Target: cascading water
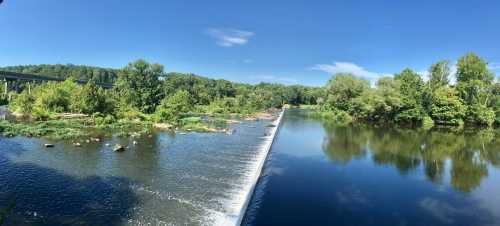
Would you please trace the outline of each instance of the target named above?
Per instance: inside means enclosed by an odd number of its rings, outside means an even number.
[[[275,137],[275,135],[278,130],[284,111],[281,111],[277,119],[273,122],[273,126],[267,136],[261,137],[263,138],[263,142],[258,150],[257,154],[251,159],[244,177],[241,180],[243,186],[234,189],[233,195],[229,201],[229,207],[224,215],[218,218],[214,225],[240,225],[242,221],[251,198],[259,178]]]
[[[237,131],[231,135],[220,133],[189,133],[184,135],[160,132],[147,136],[132,138],[113,138],[76,147],[69,142],[54,142],[55,148],[47,150],[42,146],[49,141],[42,139],[19,137],[8,139],[0,138],[0,167],[4,173],[0,174],[0,182],[4,189],[0,194],[0,205],[12,199],[16,200],[16,211],[9,222],[15,225],[25,222],[40,225],[57,225],[66,222],[88,225],[199,225],[238,225],[241,221],[258,179],[282,117],[282,112],[277,120],[244,121],[230,126]],[[113,144],[118,143],[129,147],[125,152],[119,153],[113,152],[105,143]],[[266,127],[272,122],[275,127]],[[11,193],[18,197],[10,197]]]

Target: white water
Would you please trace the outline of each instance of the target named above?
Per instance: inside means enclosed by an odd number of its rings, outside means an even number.
[[[210,217],[213,221],[213,225],[240,225],[242,221],[258,180],[261,174],[262,169],[272,146],[275,136],[281,122],[284,111],[284,109],[272,124],[276,127],[272,127],[269,135],[263,138],[264,140],[262,145],[259,149],[256,156],[252,159],[247,172],[242,181],[242,185],[234,189],[235,191],[231,192],[231,198],[227,201],[225,213],[218,213],[212,212]]]

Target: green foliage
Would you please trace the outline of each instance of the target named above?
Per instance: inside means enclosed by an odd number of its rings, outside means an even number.
[[[161,101],[160,105],[159,105],[155,114],[157,121],[167,122],[178,123],[181,115],[187,113],[193,109],[193,105],[192,104],[190,95],[187,91],[183,90],[179,90],[172,96],[167,97]]]
[[[93,80],[90,80],[86,85],[79,89],[75,90],[70,106],[71,111],[74,112],[88,114],[92,114],[97,112],[105,114],[109,114],[113,113],[114,109],[114,103],[112,99],[108,97],[109,93],[102,88],[97,86]]]
[[[450,67],[448,61],[440,61],[432,65],[429,69],[429,80],[426,84],[419,75],[410,69],[406,69],[394,76],[394,78],[382,77],[377,82],[376,87],[369,87],[367,82],[349,74],[335,74],[325,87],[326,94],[322,94],[324,98],[317,98],[321,110],[331,115],[337,111],[347,112],[355,120],[359,120],[379,122],[396,122],[402,124],[420,125],[429,126],[435,124],[459,126],[465,122],[469,124],[490,126],[496,123],[500,124],[500,85],[493,82],[494,74],[488,70],[486,61],[471,53],[460,58],[457,64],[457,84],[453,87],[449,85]]]
[[[70,122],[53,121],[41,122],[37,122],[33,124],[17,123],[13,123],[6,121],[0,121],[0,132],[5,136],[9,137],[18,135],[39,137],[44,136],[48,136],[59,139],[69,139],[81,137],[85,135],[80,129],[82,124],[76,122],[68,121]]]
[[[163,66],[158,64],[150,64],[143,60],[138,60],[132,63],[131,63],[123,70],[119,73],[119,77],[114,86],[114,91],[122,105],[129,105],[133,108],[140,110],[143,113],[153,113],[161,98],[161,88],[159,79],[163,74]]]
[[[434,125],[435,124],[431,117],[427,116],[425,116],[422,121],[422,127],[426,129],[432,128]]]
[[[490,100],[491,92],[491,87],[494,77],[493,73],[489,71],[486,61],[482,59],[473,53],[470,53],[460,58],[457,64],[457,87],[463,100],[469,105],[473,105],[478,104],[488,105]]]
[[[438,88],[448,85],[449,81],[449,77],[451,72],[449,65],[449,61],[445,60],[444,61],[440,61],[432,65],[429,70],[429,78],[428,85],[429,87],[432,91]]]
[[[65,65],[58,64],[54,65],[49,65],[43,64],[41,65],[35,65],[13,66],[0,68],[0,70],[20,73],[40,75],[62,79],[66,79],[70,77],[85,81],[92,80],[98,82],[107,83],[111,83],[115,81],[119,70],[113,69],[101,68],[97,67],[83,66],[69,64]]]
[[[494,123],[495,119],[495,111],[492,109],[487,107],[487,106],[479,104],[475,104],[468,107],[466,115],[466,121],[471,124],[475,124],[482,125],[490,126]]]
[[[459,97],[456,90],[450,87],[441,87],[434,92],[430,114],[431,118],[438,124],[456,125],[462,125],[466,110],[466,106],[464,105],[462,101]]]
[[[469,53],[459,59],[457,65],[457,72],[456,77],[458,83],[463,82],[467,82],[477,80],[490,84],[494,78],[493,74],[488,69],[486,61],[482,59],[474,53]]]
[[[362,95],[363,92],[369,88],[369,85],[367,81],[356,77],[351,74],[340,73],[335,75],[328,83],[326,87],[327,93],[327,98],[326,103],[334,107],[339,110],[345,111],[347,112],[352,110],[353,100],[358,97]]]
[[[27,91],[23,91],[23,92],[19,94],[14,96],[13,99],[9,105],[10,110],[19,113],[25,114],[29,114],[33,112],[33,106],[35,102],[35,98],[31,93],[30,95]]]

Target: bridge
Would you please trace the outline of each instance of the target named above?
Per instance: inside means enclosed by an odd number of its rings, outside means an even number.
[[[0,71],[0,81],[5,81],[6,86],[8,81],[14,82],[13,83],[15,91],[19,91],[21,82],[24,81],[30,82],[31,81],[37,82],[52,81],[61,82],[65,80],[65,79],[58,78],[42,75],[29,74],[12,72],[4,71]],[[96,83],[96,85],[106,89],[109,89],[113,87],[113,83]],[[87,82],[88,81],[78,80],[76,82],[80,84],[86,84]]]
[[[7,71],[0,71],[0,81],[4,81],[5,82],[5,86],[8,86],[8,81],[14,82],[13,83],[14,88],[18,93],[20,89],[20,85],[22,81],[29,82],[44,82],[51,81],[58,82],[62,82],[66,79],[58,78],[56,78],[49,76],[20,73]],[[109,89],[113,88],[113,83],[109,83],[97,82],[96,85],[101,87],[105,89]],[[87,81],[79,80],[75,80],[79,84],[87,84]]]

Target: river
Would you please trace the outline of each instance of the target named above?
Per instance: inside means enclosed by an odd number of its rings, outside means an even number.
[[[272,122],[268,120],[244,121],[239,124],[229,126],[237,132],[231,135],[223,133],[189,133],[184,135],[164,132],[156,132],[149,136],[134,138],[103,138],[100,142],[82,143],[82,147],[75,147],[71,141],[52,141],[43,139],[22,137],[8,138],[0,137],[0,225],[4,221],[2,225],[233,225],[237,223],[245,207],[245,202],[257,180],[260,169],[259,164],[264,162],[275,127],[267,126]],[[119,143],[129,147],[124,153],[112,152],[112,146]],[[54,143],[54,148],[45,148],[44,143]]]
[[[305,110],[286,110],[279,127],[269,127],[270,120],[244,121],[240,124],[230,125],[237,132],[231,135],[220,133],[196,133],[180,134],[161,132],[136,138],[103,138],[100,142],[82,143],[82,147],[76,147],[70,142],[22,137],[0,138],[0,225],[235,225],[242,219],[242,225],[362,225],[366,226],[391,225],[422,226],[432,225],[489,226],[500,225],[500,138],[498,130],[458,130],[434,129],[430,130],[360,125],[341,126],[310,118]],[[118,143],[129,146],[125,153],[112,152],[112,144]],[[45,148],[44,143],[55,143],[55,148]]]
[[[288,110],[284,116],[281,127],[275,138],[274,143],[242,225],[296,225],[377,226],[381,225],[432,226],[448,225],[461,226],[489,226],[500,225],[500,133],[496,130],[473,130],[467,131],[440,129],[427,130],[369,126],[365,125],[340,126],[309,118],[303,110]]]

